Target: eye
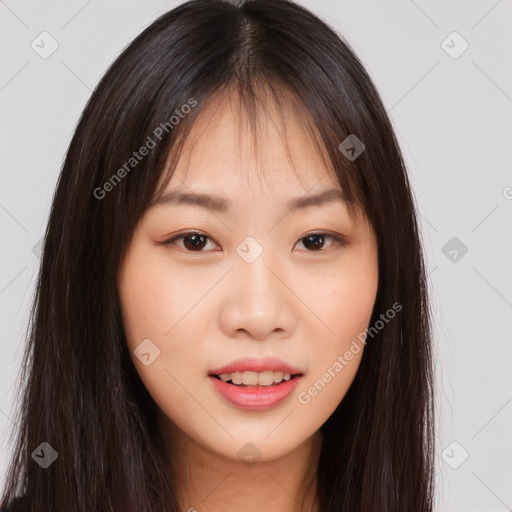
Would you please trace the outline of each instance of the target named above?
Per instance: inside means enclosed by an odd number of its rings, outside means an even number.
[[[193,231],[181,234],[166,241],[161,242],[161,245],[167,246],[171,246],[183,241],[183,246],[179,245],[177,246],[189,252],[207,252],[203,250],[207,244],[207,242],[211,240],[210,237],[200,232]],[[329,248],[336,245],[342,247],[349,243],[343,237],[325,232],[315,232],[307,235],[299,240],[307,248],[307,252],[324,252],[328,249],[322,249],[327,239],[331,241]]]
[[[178,241],[183,241],[184,247],[178,246],[190,252],[206,252],[202,250],[206,246],[206,241],[211,239],[206,235],[199,232],[188,232],[177,236],[167,241],[161,242],[165,246],[170,246],[174,244]]]
[[[347,245],[347,241],[343,238],[339,236],[333,234],[321,232],[317,232],[315,233],[311,233],[304,237],[300,239],[305,247],[308,248],[308,252],[321,252],[327,250],[321,248],[325,243],[326,239],[331,241],[330,247],[337,245],[339,246],[343,246]]]

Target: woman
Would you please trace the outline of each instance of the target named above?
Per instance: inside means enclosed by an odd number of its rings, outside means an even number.
[[[17,441],[1,503],[6,511],[212,511],[223,510],[431,512],[433,504],[433,417],[431,335],[425,269],[412,193],[393,129],[373,83],[347,43],[315,15],[288,0],[194,1],[182,4],[159,18],[127,47],[103,77],[86,106],[68,150],[51,209],[25,359]]]

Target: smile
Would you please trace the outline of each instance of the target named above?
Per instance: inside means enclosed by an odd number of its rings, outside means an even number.
[[[224,373],[217,376],[221,381],[242,387],[253,386],[268,387],[277,385],[284,381],[288,381],[300,374],[291,374],[290,372],[274,371],[268,370],[270,371],[258,372],[247,371],[243,372],[239,371],[231,373]]]
[[[291,395],[299,383],[303,376],[300,374],[291,376],[286,380],[283,375],[282,380],[265,385],[255,384],[234,384],[230,380],[226,381],[222,380],[220,376],[210,375],[207,377],[213,386],[215,391],[221,395],[228,403],[242,409],[251,410],[265,410],[278,405]],[[249,380],[254,380],[253,376],[249,375]],[[255,374],[258,379],[260,374]],[[243,372],[246,373],[256,373],[254,372]]]

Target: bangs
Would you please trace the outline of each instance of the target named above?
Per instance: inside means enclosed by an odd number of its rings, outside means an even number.
[[[259,183],[263,182],[272,171],[263,161],[266,123],[271,123],[279,135],[289,163],[293,170],[298,181],[306,188],[296,165],[296,160],[290,148],[290,120],[295,119],[303,134],[321,158],[326,172],[317,182],[306,191],[305,196],[328,175],[337,181],[346,198],[346,205],[352,217],[359,219],[365,214],[359,191],[354,194],[350,182],[350,166],[341,164],[339,159],[333,159],[327,148],[330,141],[324,141],[321,135],[321,131],[330,135],[329,139],[335,138],[335,131],[325,123],[319,127],[315,124],[314,117],[300,98],[301,97],[282,81],[259,78],[248,82],[227,85],[213,92],[207,97],[200,99],[196,115],[182,123],[175,130],[165,163],[161,166],[159,180],[148,208],[157,202],[163,194],[169,182],[176,173],[176,168],[186,152],[189,157],[183,170],[188,171],[190,159],[193,148],[219,111],[230,107],[237,115],[238,125],[236,131],[237,142],[235,147],[241,147],[242,140],[249,141]],[[191,133],[202,122],[203,128],[194,138]],[[240,163],[238,168],[242,168],[242,152],[239,151]],[[206,119],[206,111],[211,112]],[[180,176],[179,181],[185,181]]]

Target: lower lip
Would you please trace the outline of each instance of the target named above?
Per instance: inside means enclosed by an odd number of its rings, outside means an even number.
[[[278,404],[287,398],[297,386],[302,376],[298,376],[282,382],[275,386],[259,387],[253,386],[245,387],[241,387],[230,384],[210,375],[209,379],[217,391],[231,404],[244,409],[251,410],[264,410],[272,407]]]

